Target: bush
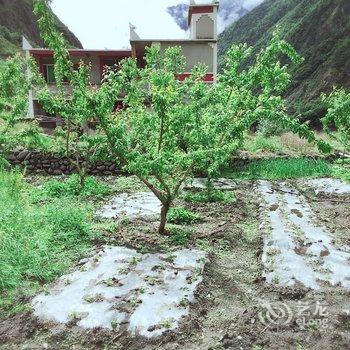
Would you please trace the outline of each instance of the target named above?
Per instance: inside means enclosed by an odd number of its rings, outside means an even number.
[[[193,213],[184,208],[179,207],[175,207],[170,209],[168,219],[169,222],[175,224],[192,224],[196,222],[200,219],[199,215]]]

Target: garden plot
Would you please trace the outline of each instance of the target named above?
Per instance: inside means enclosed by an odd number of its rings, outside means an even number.
[[[272,283],[291,286],[298,282],[312,289],[320,289],[322,286],[321,282],[327,282],[334,286],[338,285],[350,290],[350,248],[345,246],[341,247],[336,247],[332,236],[326,229],[318,226],[314,221],[315,219],[311,208],[302,195],[292,186],[284,182],[271,183],[266,181],[259,181],[258,188],[264,199],[263,210],[266,219],[261,227],[267,235],[264,240],[264,250],[262,259],[265,267],[265,276],[268,283]]]
[[[130,218],[128,219],[143,218],[150,218],[160,214],[161,207],[161,203],[155,195],[151,192],[141,192],[132,194],[124,193],[120,194],[114,198],[100,210],[98,214],[104,218],[115,219]]]
[[[314,179],[303,182],[307,185],[313,188],[316,194],[322,193],[324,194],[349,195],[350,193],[350,184],[338,179],[328,178],[321,178],[319,179]]]
[[[179,250],[170,255],[162,254],[140,254],[133,250],[123,247],[116,247],[106,246],[102,251],[81,265],[80,269],[70,274],[63,276],[45,293],[39,295],[33,299],[32,304],[36,316],[42,320],[64,323],[74,322],[82,328],[94,328],[99,327],[109,329],[127,328],[132,335],[141,335],[149,338],[161,335],[165,331],[177,328],[182,318],[189,314],[189,304],[194,302],[194,293],[198,285],[202,280],[202,272],[205,262],[205,254],[197,250]]]
[[[236,183],[233,180],[224,178],[217,178],[219,179],[215,179],[211,180],[211,183],[214,188],[214,189],[221,190],[232,191],[236,189],[237,187]],[[207,184],[208,182],[207,178],[194,178],[193,180],[189,182],[185,185],[185,189],[196,190],[202,190],[206,188],[207,188]]]

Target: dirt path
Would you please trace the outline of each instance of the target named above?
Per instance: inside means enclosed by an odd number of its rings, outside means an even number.
[[[282,184],[245,182],[240,184],[236,194],[238,200],[234,203],[179,203],[202,215],[202,221],[190,227],[193,231],[187,247],[207,251],[209,260],[204,269],[203,280],[196,292],[196,301],[191,307],[189,315],[176,331],[167,331],[163,337],[147,340],[140,337],[130,337],[126,331],[120,332],[99,329],[83,330],[74,324],[64,325],[45,324],[38,322],[31,312],[0,321],[0,349],[76,349],[163,350],[282,349],[350,349],[350,294],[346,287],[349,282],[346,255],[341,262],[344,266],[344,274],[336,279],[326,268],[327,259],[341,251],[348,254],[343,246],[350,243],[350,204],[336,201],[349,201],[347,195],[321,194],[316,196],[312,189],[297,182]],[[152,230],[152,223],[142,221],[120,227],[113,237],[109,238],[111,243],[139,249],[162,250],[178,248],[169,246],[167,239],[158,239]],[[280,256],[282,243],[288,243],[286,252],[301,264],[290,271],[295,273],[276,277],[276,273],[269,275],[268,265],[275,271],[282,268],[284,263],[289,266]],[[288,242],[284,242],[272,235],[274,214],[289,233]],[[325,233],[329,240],[322,236],[329,254],[323,248],[319,249],[319,235]],[[273,255],[268,255],[267,247],[271,248],[266,237],[274,237]],[[311,272],[312,284],[302,278],[307,271]],[[317,231],[309,236],[310,226]],[[308,253],[307,249],[313,250],[314,256]],[[290,286],[282,286],[284,281]],[[328,281],[335,282],[333,287]]]

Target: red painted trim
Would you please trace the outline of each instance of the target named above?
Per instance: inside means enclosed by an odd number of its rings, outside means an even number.
[[[105,56],[122,57],[131,57],[133,51],[129,50],[114,50],[102,51],[77,50],[71,49],[73,50],[69,50],[70,55],[74,56],[95,55]],[[48,49],[32,49],[28,52],[33,55],[44,56],[48,56],[53,55],[53,51]]]
[[[192,14],[205,13],[212,13],[214,11],[214,7],[212,6],[194,6],[196,7],[191,7],[191,12]]]
[[[209,73],[204,76],[203,81],[208,82],[214,82],[214,74],[210,73],[209,75]],[[185,74],[181,74],[177,76],[177,78],[179,81],[183,81],[192,75],[189,73],[183,73]]]
[[[102,51],[98,53],[101,56],[113,57],[122,58],[132,57],[132,51],[130,50],[126,51]],[[91,52],[91,54],[96,54],[96,52]]]
[[[214,6],[190,6],[189,10],[188,19],[188,25],[190,26],[193,14],[209,13],[213,13],[214,11]]]

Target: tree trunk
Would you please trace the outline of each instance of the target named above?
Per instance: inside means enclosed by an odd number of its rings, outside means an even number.
[[[79,194],[81,193],[84,187],[86,178],[86,172],[84,168],[79,174],[79,184],[80,188],[79,190]]]
[[[161,213],[161,219],[158,231],[159,234],[164,235],[165,233],[165,228],[167,221],[167,215],[171,205],[171,201],[169,200],[166,201],[166,202],[162,204]]]

